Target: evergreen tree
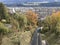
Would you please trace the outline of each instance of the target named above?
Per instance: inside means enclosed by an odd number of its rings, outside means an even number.
[[[8,14],[6,8],[3,3],[0,3],[0,21],[2,19],[6,19]]]

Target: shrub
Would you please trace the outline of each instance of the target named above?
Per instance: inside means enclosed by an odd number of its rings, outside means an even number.
[[[4,24],[0,22],[0,33],[1,33],[5,34],[9,32],[9,29],[8,28],[4,26]]]

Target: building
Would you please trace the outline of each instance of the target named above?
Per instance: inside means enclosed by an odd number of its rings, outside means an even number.
[[[15,13],[16,10],[16,12],[20,12],[24,13],[28,11],[29,10],[31,10],[38,14],[39,19],[40,18],[43,18],[49,15],[50,15],[55,12],[60,11],[60,7],[7,7],[10,12]]]

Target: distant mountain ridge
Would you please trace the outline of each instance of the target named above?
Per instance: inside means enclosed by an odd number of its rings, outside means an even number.
[[[53,2],[51,3],[44,3],[39,6],[48,7],[60,7],[60,2]]]
[[[38,5],[36,5],[33,3],[31,3],[31,5],[28,3],[23,3],[25,4],[21,3],[17,3],[9,4],[5,4],[6,6],[11,7],[16,7],[14,6],[19,7],[60,7],[60,2],[53,2],[51,3],[38,3]],[[25,5],[26,4],[28,5]]]

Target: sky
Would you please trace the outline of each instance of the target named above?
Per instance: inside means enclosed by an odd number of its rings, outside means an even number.
[[[0,0],[0,2],[9,3],[15,3],[20,2],[18,3],[27,2],[60,2],[60,0]]]

